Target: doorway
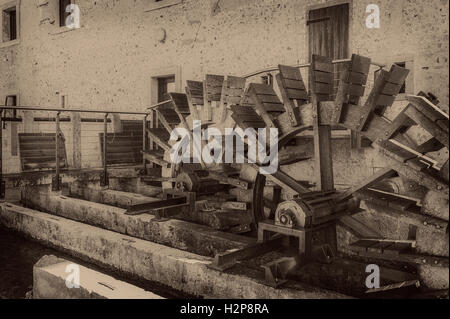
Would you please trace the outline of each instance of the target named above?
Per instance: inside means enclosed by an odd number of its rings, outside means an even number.
[[[307,24],[309,28],[308,32],[309,36],[309,58],[314,54],[328,57],[337,60],[349,58],[349,15],[350,6],[348,2],[347,3],[309,10]],[[334,64],[334,90],[332,98],[334,99],[336,94],[339,82],[339,78],[341,71],[345,68],[345,63]]]

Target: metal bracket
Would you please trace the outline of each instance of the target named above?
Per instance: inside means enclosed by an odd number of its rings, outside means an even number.
[[[57,192],[61,190],[62,182],[62,180],[61,176],[54,176],[52,179],[52,190],[53,192]]]
[[[109,186],[109,177],[107,172],[102,172],[100,176],[100,186],[105,187]]]
[[[278,288],[287,282],[287,276],[289,272],[297,266],[297,262],[296,258],[292,257],[286,257],[279,259],[269,263],[261,266],[265,269],[265,283],[270,286],[274,288]]]
[[[224,271],[234,266],[238,261],[242,260],[256,257],[277,249],[282,246],[283,240],[282,236],[277,238],[267,241],[254,244],[235,251],[228,252],[216,254],[213,262],[207,265],[209,268],[221,271]]]
[[[312,257],[312,259],[318,262],[328,264],[332,263],[335,258],[335,257],[334,253],[329,244],[324,244],[313,248]]]
[[[0,199],[4,199],[5,197],[6,184],[5,181],[1,181],[0,184]]]

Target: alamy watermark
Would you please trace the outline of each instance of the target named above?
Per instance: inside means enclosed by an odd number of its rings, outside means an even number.
[[[380,288],[380,269],[378,265],[374,264],[370,264],[366,266],[366,273],[370,273],[369,274],[366,278],[365,284],[368,289],[375,289]]]
[[[366,27],[370,29],[379,29],[380,27],[380,9],[378,5],[374,4],[369,4],[366,8],[366,13],[370,13],[369,14],[366,18]]]
[[[79,29],[80,27],[80,9],[78,5],[74,4],[71,4],[66,7],[65,11],[70,14],[66,17],[65,23],[65,27],[69,28],[70,29]]]
[[[173,164],[188,163],[200,163],[211,164],[216,163],[239,164],[248,163],[260,165],[259,170],[261,174],[274,174],[278,168],[278,129],[274,128],[260,128],[257,130],[248,127],[245,131],[240,128],[225,128],[225,135],[217,128],[210,127],[202,131],[201,121],[194,119],[192,133],[184,128],[177,128],[172,131],[170,136],[170,140],[175,142],[170,151],[170,158]],[[249,146],[246,154],[245,152],[245,144]]]
[[[80,266],[76,264],[70,264],[66,266],[66,270],[64,271],[69,274],[67,275],[65,283],[67,288],[71,289],[76,288],[80,288]]]

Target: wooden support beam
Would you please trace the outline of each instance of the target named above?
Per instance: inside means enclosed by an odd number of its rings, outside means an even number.
[[[334,183],[332,157],[331,138],[331,127],[328,125],[320,125],[320,106],[319,102],[329,100],[332,93],[332,84],[330,83],[324,84],[322,77],[322,75],[327,78],[332,75],[333,70],[332,59],[316,55],[312,55],[311,71],[310,69],[311,78],[313,118],[314,138],[315,162],[315,174],[318,188],[323,191],[334,190]],[[321,85],[324,89],[320,89]]]
[[[424,109],[420,109],[415,106],[418,104],[410,104],[405,111],[406,115],[423,128],[446,147],[449,148],[449,138],[448,129],[447,131],[439,124],[438,120],[433,121],[431,117],[428,117],[426,111]],[[447,118],[447,124],[448,122],[448,116]]]
[[[380,233],[369,226],[361,222],[354,217],[352,216],[343,216],[345,217],[341,217],[338,221],[338,225],[339,225],[360,239],[377,238],[381,238],[381,234]]]
[[[359,183],[355,186],[336,197],[334,201],[339,202],[347,200],[353,196],[353,194],[365,188],[366,188],[370,187],[386,178],[388,178],[393,177],[397,175],[396,171],[390,168],[383,168],[373,175],[365,179],[361,182]]]

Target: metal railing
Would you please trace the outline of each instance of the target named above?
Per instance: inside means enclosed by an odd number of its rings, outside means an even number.
[[[244,75],[243,77],[245,78],[249,78],[262,74],[274,72],[278,70],[278,66],[274,67],[270,67]],[[351,61],[351,59],[339,59],[337,60],[333,60],[332,63],[335,64],[346,63]],[[305,63],[301,64],[294,65],[291,67],[299,68],[303,68],[310,67],[312,63]],[[372,65],[379,67],[381,69],[387,66],[384,64],[372,61],[371,64]]]
[[[12,106],[2,105],[0,108],[0,198],[4,198],[5,194],[5,183],[3,179],[3,148],[2,150],[3,144],[2,138],[3,130],[3,121],[18,121],[14,118],[3,118],[3,112],[7,110],[20,111],[35,111],[54,112],[56,113],[55,120],[55,175],[52,180],[52,190],[57,191],[61,190],[61,180],[60,171],[61,171],[59,154],[60,148],[60,135],[61,131],[60,126],[60,116],[62,112],[75,113],[91,113],[104,114],[103,150],[102,159],[103,163],[102,166],[103,170],[101,178],[101,185],[106,187],[109,183],[108,176],[108,168],[106,156],[107,150],[107,131],[108,117],[110,114],[133,115],[140,115],[144,116],[143,122],[144,128],[143,140],[144,146],[146,137],[145,130],[148,114],[150,113],[146,112],[120,111],[100,110],[71,109],[57,108],[49,108],[29,106]]]

